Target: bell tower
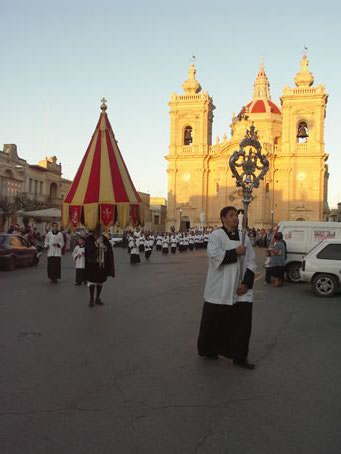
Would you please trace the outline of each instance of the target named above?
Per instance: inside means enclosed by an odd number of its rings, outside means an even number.
[[[300,71],[296,74],[295,79],[296,88],[285,87],[281,98],[282,108],[282,133],[281,148],[276,155],[274,164],[275,170],[275,181],[274,208],[277,219],[296,220],[323,220],[323,215],[328,211],[327,198],[327,189],[328,169],[326,163],[328,156],[325,152],[324,145],[324,131],[326,111],[328,96],[323,85],[313,86],[314,80],[313,74],[309,71],[307,54],[303,53]]]
[[[166,158],[168,162],[168,205],[167,210],[168,214],[167,229],[174,225],[177,230],[183,226],[194,226],[204,222],[207,215],[208,162],[210,146],[212,142],[213,102],[207,91],[201,91],[201,87],[195,76],[197,71],[192,63],[189,70],[189,77],[183,84],[184,94],[173,93],[169,102],[170,110],[170,139],[169,152]]]

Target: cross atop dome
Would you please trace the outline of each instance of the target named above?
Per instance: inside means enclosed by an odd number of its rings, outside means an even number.
[[[264,98],[269,100],[271,99],[270,92],[270,88],[269,90],[270,85],[264,68],[264,60],[262,57],[260,64],[260,68],[258,73],[254,84],[253,99],[259,98],[260,99],[264,99]]]
[[[196,70],[194,65],[193,62],[190,66],[189,71],[189,78],[184,82],[182,86],[186,94],[196,94],[200,92],[201,91],[201,87],[199,82],[195,79]]]
[[[260,66],[254,85],[253,95],[252,99],[249,103],[245,105],[237,116],[239,119],[247,117],[251,114],[281,114],[280,110],[275,103],[271,101],[270,88],[270,84],[264,68],[264,59],[261,57]]]

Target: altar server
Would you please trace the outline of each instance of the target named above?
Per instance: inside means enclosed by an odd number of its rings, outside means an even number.
[[[152,241],[148,235],[145,241],[144,246],[145,257],[147,261],[148,261],[152,253],[153,245],[153,239]]]
[[[134,238],[131,245],[130,260],[130,264],[134,265],[141,262],[139,250],[138,241],[135,237],[135,240]]]
[[[204,304],[197,347],[199,355],[214,359],[220,355],[233,359],[234,365],[248,369],[255,369],[254,365],[248,362],[247,358],[248,354],[252,320],[253,294],[252,288],[256,269],[255,254],[248,236],[244,247],[241,243],[241,235],[238,229],[238,217],[237,210],[233,207],[229,206],[222,209],[220,215],[222,227],[210,234],[207,253],[209,260],[208,271],[204,295]],[[239,277],[241,256],[244,256],[241,284]]]
[[[85,270],[85,241],[83,237],[78,238],[78,245],[76,245],[73,251],[72,255],[75,262],[76,276],[75,285],[81,285],[82,283],[86,283]]]
[[[64,246],[64,241],[62,233],[58,229],[58,224],[55,222],[53,222],[51,231],[48,232],[45,239],[45,247],[47,250],[47,271],[48,277],[52,283],[57,283],[61,276],[61,262],[62,250]]]

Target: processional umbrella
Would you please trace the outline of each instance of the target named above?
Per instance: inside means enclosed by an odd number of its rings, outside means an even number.
[[[87,226],[90,230],[94,229],[97,223],[101,223],[106,228],[115,223],[122,228],[132,225],[143,224],[143,211],[141,205],[141,199],[133,184],[119,148],[106,112],[107,108],[105,99],[103,97],[100,117],[94,133],[68,193],[64,200],[62,209],[63,225],[75,228],[81,223]]]

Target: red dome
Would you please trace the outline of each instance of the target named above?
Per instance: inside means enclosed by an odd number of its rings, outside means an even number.
[[[281,114],[281,112],[279,108],[272,101],[267,99],[263,100],[257,99],[259,100],[252,101],[248,103],[245,107],[248,111],[248,113],[269,113],[269,112],[277,114]]]

